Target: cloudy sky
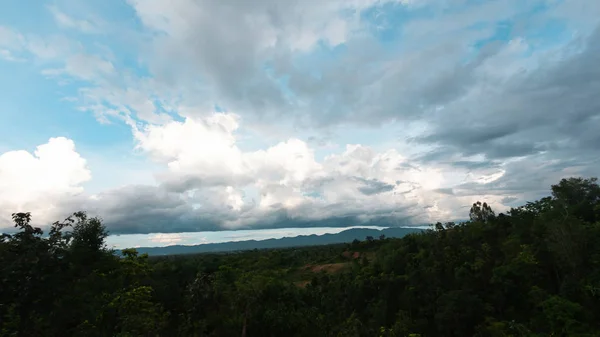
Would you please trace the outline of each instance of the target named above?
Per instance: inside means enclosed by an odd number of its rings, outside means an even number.
[[[466,218],[470,203],[485,199],[498,212],[548,194],[550,185],[567,176],[598,176],[600,165],[600,1],[586,0],[158,0],[54,1],[3,0],[0,21],[0,230],[10,230],[10,213],[29,210],[40,227],[80,209],[102,217],[111,233],[131,238],[123,245],[137,245],[138,238],[180,238],[186,233],[261,229],[263,233],[280,233],[280,228],[315,228],[355,226],[406,226]]]

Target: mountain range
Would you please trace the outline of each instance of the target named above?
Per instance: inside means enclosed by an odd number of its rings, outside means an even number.
[[[420,232],[424,230],[420,228],[402,227],[404,228],[387,228],[382,230],[365,228],[356,228],[345,230],[339,233],[318,235],[304,235],[293,237],[286,237],[278,239],[254,240],[239,241],[235,242],[214,243],[194,245],[175,245],[163,247],[144,247],[136,248],[140,254],[145,253],[151,256],[187,254],[205,253],[228,252],[257,249],[281,248],[346,243],[356,240],[365,240],[368,236],[376,239],[383,235],[389,238],[397,238],[402,237],[408,234]]]

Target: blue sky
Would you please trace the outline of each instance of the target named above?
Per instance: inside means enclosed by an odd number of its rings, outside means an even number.
[[[40,2],[7,0],[0,14],[0,210],[0,229],[10,230],[10,212],[30,210],[37,225],[44,226],[79,209],[102,217],[120,245],[138,246],[162,233],[196,242],[207,232],[224,233],[208,237],[217,243],[230,230],[254,231],[266,238],[285,227],[296,233],[354,226],[416,225],[464,218],[468,205],[482,199],[501,211],[547,194],[550,186],[564,176],[597,176],[598,79],[599,3],[583,0],[488,1],[446,0],[291,0],[284,6],[277,0],[218,2],[206,0],[113,0],[98,2],[67,0]]]

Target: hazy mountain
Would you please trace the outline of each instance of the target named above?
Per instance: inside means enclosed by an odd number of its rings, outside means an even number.
[[[307,235],[292,237],[286,237],[279,239],[252,240],[233,242],[202,244],[190,246],[177,245],[162,247],[145,247],[137,248],[138,252],[153,255],[164,255],[187,254],[213,252],[226,252],[255,249],[278,248],[320,245],[351,242],[356,239],[363,240],[368,236],[378,239],[382,234],[386,237],[395,238],[402,237],[408,234],[423,231],[423,229],[415,228],[388,228],[383,230],[362,228],[356,228],[343,231],[335,234],[311,235]]]

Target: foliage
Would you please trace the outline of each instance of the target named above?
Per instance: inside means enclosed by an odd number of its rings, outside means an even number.
[[[569,178],[552,187],[552,195],[496,215],[487,203],[476,202],[470,210],[470,222],[437,224],[430,230],[399,239],[370,237],[347,244],[271,250],[256,250],[225,254],[205,254],[151,258],[128,248],[117,254],[105,247],[106,232],[101,220],[79,212],[64,221],[53,224],[47,236],[32,225],[30,213],[13,214],[17,234],[0,236],[0,336],[403,336],[600,336],[600,188],[595,179]]]

